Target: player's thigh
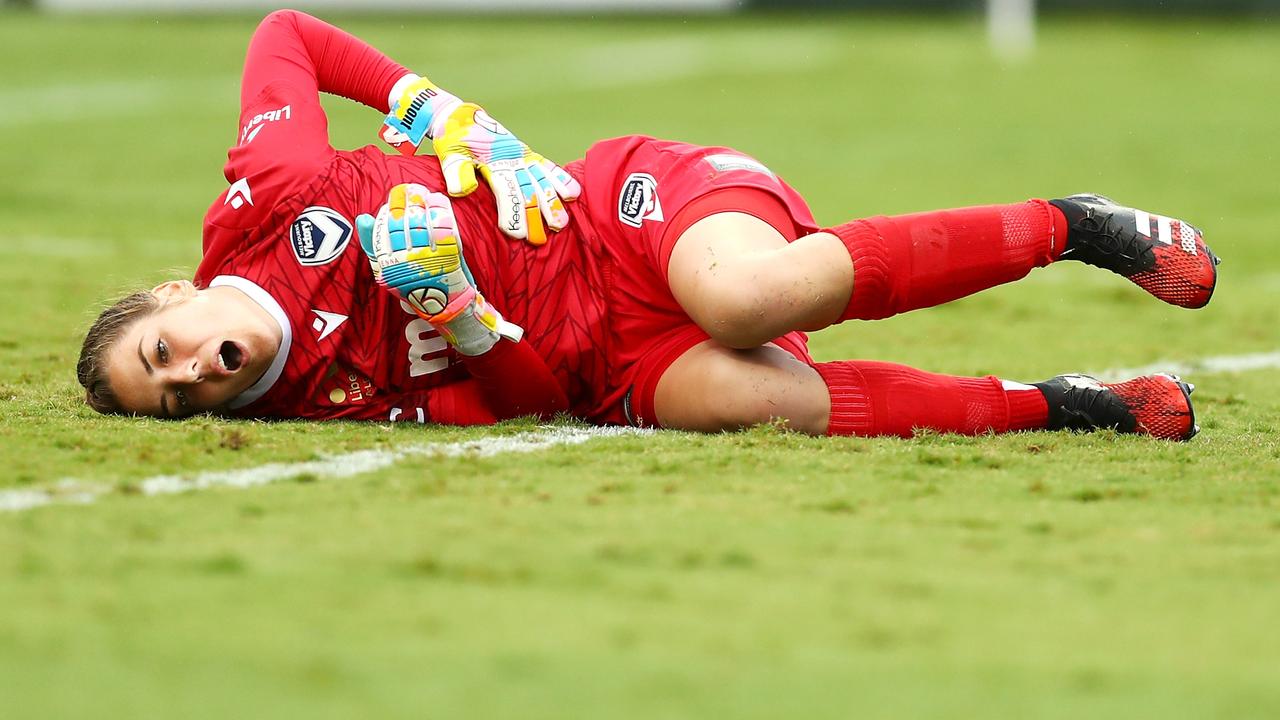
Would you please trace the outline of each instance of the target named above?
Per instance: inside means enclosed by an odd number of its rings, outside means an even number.
[[[787,246],[788,240],[772,225],[749,214],[737,212],[723,212],[710,215],[696,222],[681,233],[672,250],[668,266],[668,281],[673,295],[687,314],[714,337],[720,338],[726,326],[748,323],[763,300],[760,292],[769,280],[767,263],[771,253]]]
[[[654,411],[661,427],[708,432],[732,430],[781,419],[795,430],[815,434],[825,433],[830,413],[829,395],[824,382],[812,367],[773,344],[742,350],[727,348],[711,339],[691,348],[674,361],[661,376],[654,394]]]

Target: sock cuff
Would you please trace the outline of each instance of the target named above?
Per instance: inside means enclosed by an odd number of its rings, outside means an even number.
[[[1049,410],[1047,401],[1043,393],[1038,388],[1026,385],[1026,389],[1018,388],[1011,389],[1006,384],[1005,389],[1009,410],[1009,431],[1037,430],[1047,428]]]
[[[1056,261],[1066,249],[1069,229],[1069,225],[1065,215],[1062,210],[1049,201],[1037,198],[1033,198],[1027,202],[1036,205],[1043,209],[1048,216],[1049,228],[1049,245],[1046,255],[1047,261],[1041,265]]]
[[[865,379],[853,362],[839,362],[817,363],[813,366],[822,378],[828,389],[831,403],[827,435],[874,435],[874,409]]]
[[[879,319],[892,315],[892,303],[888,301],[891,295],[891,259],[887,245],[874,225],[865,219],[854,221],[825,229],[840,239],[849,253],[853,264],[853,287],[849,303],[839,319],[840,322],[851,319]]]

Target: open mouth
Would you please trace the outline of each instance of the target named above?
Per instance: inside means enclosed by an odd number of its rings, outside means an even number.
[[[235,372],[242,366],[244,357],[243,352],[236,343],[229,341],[224,341],[220,347],[218,355],[218,361],[222,368],[230,372]]]

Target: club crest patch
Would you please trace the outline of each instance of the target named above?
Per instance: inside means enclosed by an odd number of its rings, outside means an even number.
[[[349,242],[352,232],[352,225],[341,215],[328,207],[312,206],[304,210],[292,224],[289,231],[290,241],[297,260],[304,266],[317,266],[326,264],[339,257]]]
[[[645,220],[662,222],[664,218],[658,197],[655,178],[646,173],[632,173],[623,184],[618,203],[618,213],[620,221],[635,228],[640,228]]]

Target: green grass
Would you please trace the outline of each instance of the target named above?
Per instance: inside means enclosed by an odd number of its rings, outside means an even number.
[[[58,506],[0,516],[0,715],[9,718],[267,717],[620,718],[1280,717],[1280,439],[1275,371],[1193,376],[1204,434],[1186,446],[1111,435],[928,436],[914,441],[804,438],[767,428],[724,437],[666,433],[479,460],[410,458],[382,472],[341,480],[305,477],[264,487],[144,498],[136,483],[150,476],[313,459],[324,454],[517,432],[521,423],[490,430],[198,420],[182,424],[97,417],[80,405],[72,368],[93,304],[124,289],[191,271],[198,259],[200,216],[224,183],[219,169],[236,129],[236,78],[253,19],[79,19],[0,15],[0,390],[0,487],[47,487],[68,477],[116,488],[91,506]],[[1280,27],[1258,24],[1113,19],[1048,23],[1033,61],[1009,66],[989,58],[976,20],[766,16],[741,19],[517,20],[495,32],[495,20],[351,19],[343,25],[490,110],[546,154],[568,161],[595,139],[633,131],[738,147],[759,157],[804,192],[821,220],[1096,190],[1198,222],[1226,261],[1214,305],[1197,313],[1162,306],[1113,276],[1065,266],[939,310],[821,332],[812,343],[819,358],[872,357],[960,373],[1040,379],[1060,372],[1280,349],[1276,116],[1280,85]],[[329,102],[336,145],[368,143],[376,114]]]

